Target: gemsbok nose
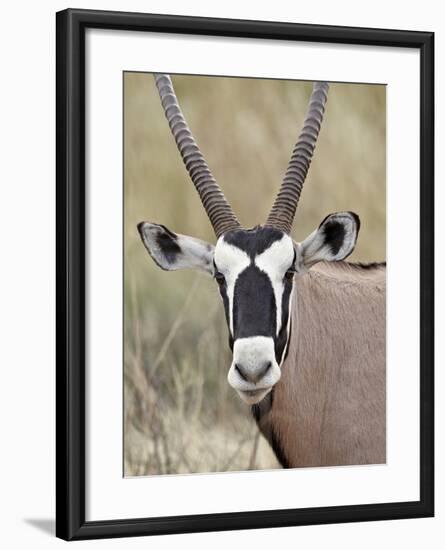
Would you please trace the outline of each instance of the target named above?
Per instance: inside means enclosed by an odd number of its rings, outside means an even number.
[[[272,367],[272,361],[265,361],[258,364],[252,365],[239,363],[235,363],[234,368],[241,378],[247,382],[250,382],[255,384],[263,378]]]
[[[235,340],[233,351],[233,361],[228,373],[228,382],[238,393],[246,403],[251,405],[260,401],[272,388],[279,380],[281,375],[281,371],[274,354],[274,341],[272,337],[254,336]]]

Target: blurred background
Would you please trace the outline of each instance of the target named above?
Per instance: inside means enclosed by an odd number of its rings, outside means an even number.
[[[226,378],[230,362],[226,323],[217,287],[210,277],[196,272],[164,272],[154,264],[140,241],[136,226],[141,220],[162,223],[172,230],[215,243],[213,231],[183,164],[164,116],[152,75],[144,73],[124,73],[124,278],[124,476],[279,468],[278,464],[266,441],[259,434],[249,409],[228,385]],[[277,192],[304,118],[312,86],[309,82],[190,76],[173,76],[174,86],[184,114],[211,169],[244,227],[264,222]],[[294,225],[293,238],[302,240],[332,211],[351,210],[359,214],[362,223],[358,242],[350,261],[382,261],[386,259],[386,88],[381,85],[333,84],[330,88],[327,109],[313,160],[300,201]]]

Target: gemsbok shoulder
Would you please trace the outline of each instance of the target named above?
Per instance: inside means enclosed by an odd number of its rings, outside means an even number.
[[[160,268],[167,270],[190,268],[205,271],[216,280],[224,307],[233,359],[228,372],[228,382],[251,408],[259,428],[272,447],[279,462],[284,468],[384,463],[386,459],[385,372],[385,321],[386,267],[385,263],[359,264],[344,261],[354,249],[360,228],[359,216],[349,211],[329,214],[305,240],[296,243],[290,236],[298,202],[314,151],[327,102],[328,84],[320,81],[314,84],[303,128],[294,148],[280,189],[265,224],[247,230],[242,227],[210,171],[181,111],[169,75],[156,74],[155,81],[166,117],[182,158],[216,234],[216,245],[173,232],[162,225],[148,222],[138,223],[138,230],[148,253]]]

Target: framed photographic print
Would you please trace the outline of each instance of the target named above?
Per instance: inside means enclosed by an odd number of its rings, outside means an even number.
[[[434,89],[432,33],[78,10],[57,13],[57,443],[56,534],[65,540],[423,517],[433,515],[433,229]]]

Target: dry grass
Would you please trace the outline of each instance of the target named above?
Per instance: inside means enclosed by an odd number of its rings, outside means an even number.
[[[135,225],[142,220],[160,222],[173,230],[215,242],[212,230],[183,166],[164,117],[151,75],[127,73],[125,79],[125,475],[135,475],[240,470],[278,467],[277,463],[266,442],[260,438],[249,412],[227,384],[226,375],[230,360],[225,322],[219,297],[210,278],[190,272],[163,272],[151,261],[139,240]],[[177,76],[174,83],[186,116],[210,166],[244,225],[252,226],[265,219],[286,167],[293,144],[301,125],[310,92],[310,83],[243,79]],[[364,261],[385,259],[386,212],[385,189],[385,88],[380,86],[332,84],[327,111],[314,160],[303,193],[295,225],[294,237],[301,241],[330,211],[353,210],[360,215],[363,227],[352,259]]]

